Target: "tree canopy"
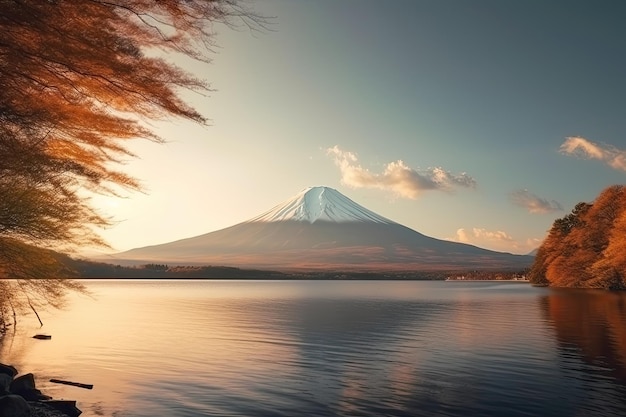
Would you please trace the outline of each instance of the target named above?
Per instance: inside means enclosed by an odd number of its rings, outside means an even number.
[[[142,138],[158,142],[162,139],[144,122],[175,117],[205,123],[205,117],[185,103],[180,96],[181,88],[199,92],[209,90],[209,85],[160,56],[174,53],[209,62],[215,22],[236,24],[235,19],[248,25],[260,24],[261,20],[233,0],[50,0],[0,0],[0,210],[0,267],[12,264],[13,273],[29,276],[27,264],[18,272],[14,251],[2,250],[19,242],[42,247],[67,248],[85,244],[103,244],[92,226],[105,226],[111,221],[89,205],[89,201],[81,191],[85,189],[101,193],[115,193],[116,187],[139,188],[137,181],[116,169],[116,164],[131,155],[127,147],[129,139]]]
[[[540,247],[529,275],[531,282],[561,287],[579,287],[617,289],[626,289],[626,187],[622,185],[614,185],[602,191],[593,203],[580,203],[564,218],[555,220],[549,234]]]

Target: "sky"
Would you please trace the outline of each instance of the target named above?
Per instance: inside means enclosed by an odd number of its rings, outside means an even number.
[[[135,142],[129,147],[140,157],[129,160],[122,169],[142,181],[144,192],[125,192],[123,198],[95,196],[92,203],[115,223],[100,233],[116,252],[205,234],[251,219],[310,186],[330,186],[374,212],[431,237],[462,242],[504,252],[528,253],[539,245],[555,219],[565,216],[580,201],[590,202],[606,187],[626,181],[626,2],[618,0],[589,1],[565,0],[397,0],[384,2],[368,0],[267,0],[245,3],[257,13],[270,18],[266,29],[259,31],[215,25],[216,50],[209,65],[173,55],[167,59],[211,83],[211,94],[180,92],[185,99],[211,121],[208,127],[174,119],[150,124],[168,143]]]

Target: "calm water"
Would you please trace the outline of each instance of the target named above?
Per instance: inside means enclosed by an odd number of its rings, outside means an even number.
[[[72,296],[67,310],[45,312],[42,331],[33,317],[26,318],[0,348],[0,361],[14,364],[23,372],[35,372],[41,390],[57,398],[77,399],[84,416],[353,416],[626,416],[626,294],[591,291],[558,291],[516,283],[300,281],[219,281],[163,282],[111,281],[88,283],[94,297]],[[50,377],[95,384],[91,391],[49,383]],[[30,338],[36,331],[52,334],[52,341],[43,341]]]

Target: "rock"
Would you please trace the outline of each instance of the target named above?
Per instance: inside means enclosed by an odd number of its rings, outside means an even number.
[[[61,412],[47,405],[40,402],[29,402],[31,410],[31,417],[68,417],[67,414]]]
[[[17,369],[14,367],[10,365],[7,365],[0,363],[0,374],[6,374],[12,377],[16,376],[18,373]]]
[[[13,366],[0,364],[0,417],[78,417],[82,412],[76,406],[76,401],[70,400],[54,400],[37,389],[35,385],[35,379],[32,373],[25,374],[15,378],[17,371]],[[85,384],[70,383],[79,386],[85,385]]]
[[[21,396],[15,395],[7,395],[0,398],[0,417],[30,417],[31,415],[30,408],[27,402]]]
[[[76,401],[70,400],[50,400],[48,401],[42,401],[41,403],[49,406],[63,413],[69,417],[77,417],[83,412],[76,407]]]
[[[53,398],[51,397],[43,394],[40,390],[36,389],[29,389],[27,390],[22,390],[15,394],[22,396],[25,400],[30,401],[35,401],[50,400]]]
[[[13,381],[13,377],[9,375],[0,373],[0,395],[5,395],[9,393],[9,388],[12,381]]]
[[[21,395],[21,393],[36,389],[34,377],[33,373],[29,373],[18,377],[14,379],[10,385],[9,389],[11,393]]]

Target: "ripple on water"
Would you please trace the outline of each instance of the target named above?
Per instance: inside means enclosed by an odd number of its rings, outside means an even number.
[[[98,301],[74,298],[70,310],[53,313],[44,319],[55,337],[47,345],[31,343],[26,337],[11,350],[3,346],[2,362],[19,362],[21,369],[46,369],[44,376],[60,376],[96,384],[92,392],[47,384],[56,397],[77,398],[85,417],[108,415],[143,417],[159,415],[178,416],[464,416],[468,415],[497,416],[626,415],[625,329],[624,298],[556,292],[523,284],[415,282],[289,282],[214,281],[208,282],[120,282],[90,283]]]

